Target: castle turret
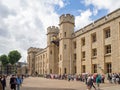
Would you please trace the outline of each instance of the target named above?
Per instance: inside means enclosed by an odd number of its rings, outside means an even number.
[[[56,43],[53,43],[54,39],[53,41],[54,37],[58,37],[59,29],[60,28],[53,26],[51,26],[47,28],[47,56],[49,65],[48,63],[47,67],[48,71],[47,69],[48,73],[47,71],[48,74],[53,73],[58,73],[58,68],[57,64],[58,60],[58,46],[54,44]],[[55,67],[57,68],[54,68]]]
[[[47,45],[51,45],[50,44],[52,40],[52,38],[55,34],[56,36],[59,32],[59,28],[54,26],[51,26],[47,28]]]
[[[59,24],[61,25],[63,23],[70,23],[74,25],[75,21],[74,23],[75,19],[74,21],[74,16],[69,14],[64,15],[66,14],[64,14],[60,16],[60,19]]]
[[[63,38],[71,38],[71,36],[74,31],[74,25],[75,23],[74,16],[69,14],[64,15],[64,14],[60,16],[59,24],[60,22],[59,27],[60,25],[60,35],[59,33],[60,39]]]
[[[60,45],[59,49],[60,47],[59,52],[59,74],[65,74],[63,73],[70,74],[71,74],[72,69],[71,71],[72,66],[70,65],[72,65],[71,62],[72,62],[71,59],[71,48],[72,50],[71,43],[72,45],[71,40],[72,33],[74,33],[74,29],[75,23],[74,16],[69,14],[67,14],[65,15],[60,16],[59,24],[60,28],[60,31],[59,36],[60,40],[59,45],[60,43],[59,47]]]

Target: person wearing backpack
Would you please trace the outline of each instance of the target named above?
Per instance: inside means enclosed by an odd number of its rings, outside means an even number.
[[[22,80],[19,75],[18,75],[16,79],[17,83],[17,90],[20,90],[20,85],[21,87]]]

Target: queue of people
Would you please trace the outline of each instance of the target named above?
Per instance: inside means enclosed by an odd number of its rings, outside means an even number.
[[[10,89],[13,90],[20,90],[20,87],[23,81],[23,76],[18,75],[16,76],[17,75],[12,75],[10,78],[9,83]],[[6,83],[6,80],[8,77],[4,75],[3,74],[0,78],[0,90],[6,90],[6,85],[7,87]]]
[[[116,84],[120,84],[120,73],[108,73],[108,75],[107,79],[108,79],[110,83]]]
[[[99,90],[100,89],[100,85],[101,83],[105,83],[105,77],[110,83],[115,84],[120,84],[120,74],[116,73],[108,74],[107,76],[103,74],[98,74],[96,73],[92,74],[85,73],[77,75],[67,74],[69,75],[65,74],[61,75],[55,74],[47,74],[44,76],[45,78],[56,79],[64,80],[73,81],[80,81],[85,83],[87,87],[87,90],[91,90],[92,86],[94,89],[95,90]]]

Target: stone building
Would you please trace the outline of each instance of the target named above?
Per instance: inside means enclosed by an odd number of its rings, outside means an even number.
[[[73,15],[68,14],[60,16],[59,21],[59,27],[52,26],[47,28],[47,47],[43,49],[35,48],[29,48],[28,51],[29,74],[32,74],[36,72],[39,74],[48,74],[52,73],[59,74],[65,74],[63,73],[70,74],[90,73],[105,73],[120,72],[120,8],[116,10],[105,16],[86,26],[76,31],[74,31],[75,24],[75,20]]]

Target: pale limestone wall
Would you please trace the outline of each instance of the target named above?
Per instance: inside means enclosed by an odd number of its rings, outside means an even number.
[[[120,9],[117,10],[111,13],[106,16],[101,18],[93,23],[90,24],[86,26],[78,31],[74,32],[74,16],[68,14],[66,15],[62,15],[60,18],[59,24],[60,26],[60,31],[59,28],[54,26],[50,27],[47,28],[47,47],[43,50],[39,51],[36,55],[36,53],[37,52],[32,49],[28,50],[28,58],[30,73],[32,73],[35,71],[36,71],[40,74],[47,74],[51,73],[64,74],[64,68],[66,68],[66,74],[75,74],[76,71],[76,74],[84,73],[81,71],[83,70],[82,65],[84,65],[86,66],[86,70],[85,71],[89,73],[93,73],[93,65],[96,64],[97,66],[97,72],[100,73],[106,73],[106,63],[111,63],[112,65],[112,72],[120,72]],[[107,44],[111,44],[111,54],[105,55],[105,45],[109,45]],[[104,29],[108,28],[109,26],[111,34],[111,35],[112,36],[106,39],[104,33],[105,35]],[[55,38],[59,39],[59,46],[57,46],[53,43],[51,43],[51,40],[53,40],[53,36],[55,36]],[[97,42],[92,43],[91,36],[94,33],[96,33]],[[96,48],[97,50],[97,55],[96,57],[92,57],[92,49],[93,49]],[[86,53],[85,61],[82,61],[82,52],[85,51]],[[81,40],[84,36],[85,40],[85,46],[82,46]],[[74,47],[74,42],[76,42],[76,50]],[[76,54],[76,62],[74,59],[74,54]],[[42,58],[45,54],[46,57],[44,59]],[[64,45],[66,44],[66,49],[64,49]],[[100,68],[98,68],[98,63],[99,65]],[[66,38],[65,35],[65,31],[66,33]],[[76,66],[76,70],[75,72],[75,68]],[[51,53],[52,50],[52,55]]]
[[[48,56],[48,70],[49,68],[48,75],[50,73],[54,73],[54,71],[55,67],[54,69],[55,61],[54,63],[55,58],[54,54],[55,54],[54,48],[55,46],[56,45],[52,44],[48,46],[50,47],[47,48]]]
[[[29,75],[31,75],[35,73],[35,66],[36,68],[35,64],[35,60],[36,56],[35,58],[36,53],[42,50],[43,49],[31,47],[28,49],[28,54],[27,58],[29,73],[28,71]]]
[[[105,74],[106,70],[106,68],[105,64],[109,62],[113,63],[112,64],[112,72],[118,72],[120,71],[119,66],[120,65],[119,52],[118,52],[120,45],[119,46],[120,34],[119,26],[120,20],[120,10],[115,13],[113,13],[109,14],[107,20],[105,20],[105,18],[100,19],[100,21],[97,21],[95,24],[94,22],[94,26],[92,26],[93,24],[91,24],[85,27],[83,32],[81,29],[81,31],[77,31],[75,34],[75,35],[77,39],[77,48],[78,48],[76,52],[78,52],[76,53],[80,55],[78,56],[77,54],[77,72],[78,74],[82,72],[82,68],[81,65],[86,65],[86,72],[91,73],[92,73],[92,64],[99,64],[100,66],[104,71]],[[105,55],[104,48],[105,45],[109,45],[107,44],[111,44],[112,50],[111,54],[109,55]],[[110,27],[111,33],[111,37],[107,39],[105,39],[104,34],[104,29],[108,27]],[[92,48],[97,48],[97,57],[95,59],[91,59],[91,52]],[[91,34],[96,32],[97,40],[97,42],[93,43],[91,43]],[[81,61],[81,51],[86,51],[86,56],[85,61]],[[82,37],[85,37],[86,40],[85,41],[86,44],[83,48],[81,45],[81,41],[80,41]],[[98,69],[98,73],[103,73],[103,71],[98,68],[96,69]]]
[[[54,70],[54,73],[57,74],[58,74],[58,68],[59,70],[58,66],[59,56],[58,57],[59,53],[58,55],[59,51],[59,47],[55,45],[54,48],[54,68],[53,66]]]
[[[40,52],[37,53],[35,57],[36,57],[35,62],[35,67],[36,65],[35,70],[38,74],[46,74],[47,72],[47,62],[48,64],[47,59],[47,49],[46,48]]]
[[[79,55],[77,51],[78,48],[74,48],[74,44],[76,41],[76,37],[74,40],[73,38],[71,45],[72,45],[71,48],[72,46],[71,53],[71,72],[72,74],[76,74],[77,70],[77,64],[76,66],[77,61],[76,63],[77,59],[77,55]],[[76,54],[76,59],[74,58],[74,54]],[[77,43],[76,44],[77,46]]]
[[[47,59],[48,61],[47,66],[47,70],[48,68],[47,74],[54,73],[56,73],[54,74],[58,73],[58,50],[59,50],[57,45],[56,45],[53,43],[52,42],[53,40],[57,40],[59,31],[59,28],[54,26],[51,26],[47,28],[47,39],[48,43],[47,44],[47,57],[48,55]]]
[[[111,54],[112,63],[113,69],[112,67],[114,73],[115,72],[120,72],[120,57],[119,59],[120,55],[119,51],[120,43],[119,45],[120,39],[120,25],[119,27],[120,21],[120,17],[118,19],[117,19],[112,22],[111,23],[112,28],[111,26],[112,32],[111,31],[112,35],[111,42],[113,47],[112,48],[113,52]],[[120,13],[119,11],[119,17],[120,15]]]
[[[74,16],[73,16],[69,14],[65,14],[67,15],[62,15],[60,18],[60,22],[59,20],[60,24],[59,23],[60,27],[60,33],[59,34],[60,38],[60,42],[58,43],[60,43],[59,48],[59,59],[62,59],[60,60],[59,61],[59,74],[64,74],[64,73],[68,74],[72,73],[72,53],[71,52],[72,48],[71,44],[72,44],[71,38],[72,34],[74,31]],[[66,67],[66,71],[65,73],[65,69]],[[66,44],[66,49],[65,47]]]
[[[120,61],[120,21],[118,27],[119,27],[118,30],[119,28],[118,35],[119,33],[119,38],[118,43],[119,41],[119,48],[118,49],[119,53],[118,51],[119,55],[118,58]],[[119,64],[119,67],[118,68],[120,73],[120,62]]]

